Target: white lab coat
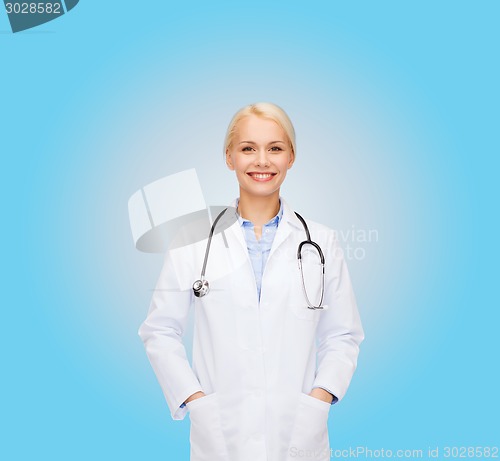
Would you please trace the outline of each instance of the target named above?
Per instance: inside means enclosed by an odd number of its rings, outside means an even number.
[[[330,404],[308,395],[313,387],[322,387],[331,391],[340,401],[344,397],[356,367],[359,347],[364,336],[346,264],[334,231],[305,218],[313,240],[321,246],[325,256],[325,310],[311,310],[306,307],[297,260],[297,247],[305,238],[304,227],[282,198],[283,216],[276,233],[262,279],[261,299],[259,304],[254,275],[243,233],[238,220],[225,231],[214,236],[205,275],[210,284],[210,292],[203,298],[194,297],[191,284],[200,277],[207,240],[168,252],[151,303],[147,318],[138,331],[174,419],[183,419],[189,411],[191,423],[191,461],[280,461],[302,459],[330,460],[327,424]],[[304,273],[311,302],[317,302],[320,284],[318,258],[307,245],[303,250]],[[195,316],[192,367],[188,361],[182,339],[192,307]],[[195,391],[203,391],[207,396],[191,401],[183,409],[179,406]]]

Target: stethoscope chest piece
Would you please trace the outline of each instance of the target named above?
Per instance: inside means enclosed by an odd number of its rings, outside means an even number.
[[[195,296],[200,298],[208,294],[209,290],[209,284],[207,280],[200,280],[202,279],[195,281],[193,285],[193,291]]]
[[[218,221],[224,214],[228,210],[226,208],[222,211],[221,211],[214,221],[211,227],[206,248],[203,266],[201,274],[201,278],[193,283],[193,290],[194,296],[199,298],[203,297],[208,294],[209,290],[209,284],[205,277],[205,273],[213,234]]]

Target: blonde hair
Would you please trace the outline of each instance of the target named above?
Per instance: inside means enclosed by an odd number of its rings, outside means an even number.
[[[293,156],[295,157],[296,148],[295,131],[292,123],[290,119],[283,109],[273,103],[265,102],[261,102],[248,105],[240,109],[233,117],[228,127],[225,138],[224,145],[224,155],[231,146],[235,133],[237,124],[245,117],[251,115],[255,115],[259,117],[271,120],[277,123],[284,131],[289,141]]]

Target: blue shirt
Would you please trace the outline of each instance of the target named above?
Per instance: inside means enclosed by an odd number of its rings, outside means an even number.
[[[262,278],[276,232],[283,213],[283,206],[280,199],[280,207],[277,215],[262,226],[262,233],[261,238],[257,240],[254,229],[254,224],[248,220],[238,216],[238,220],[243,231],[247,245],[249,255],[252,265],[255,277],[257,293],[260,302]],[[236,207],[240,200],[238,198]]]

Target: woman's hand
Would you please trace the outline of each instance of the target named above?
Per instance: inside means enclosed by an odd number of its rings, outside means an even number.
[[[188,397],[184,403],[187,403],[197,399],[205,396],[206,395],[204,392],[200,391],[197,392]]]
[[[313,388],[309,395],[318,399],[326,402],[331,404],[333,400],[333,395],[321,388]]]

